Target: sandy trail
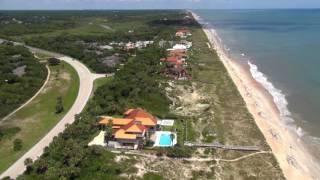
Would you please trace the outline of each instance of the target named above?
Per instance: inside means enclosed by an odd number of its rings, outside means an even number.
[[[207,27],[196,14],[192,13],[194,18],[203,26],[203,30],[207,36],[212,46],[216,51],[227,70],[229,74],[246,103],[248,109],[253,116],[257,125],[264,135],[284,174],[287,179],[295,179],[299,180],[304,179],[318,179],[320,175],[317,163],[312,161],[313,159],[308,151],[304,147],[302,143],[298,140],[299,138],[284,126],[281,120],[280,114],[275,104],[274,104],[272,96],[257,82],[253,78],[249,71],[248,67],[246,67],[229,58],[222,48],[220,40],[215,31],[215,30]]]

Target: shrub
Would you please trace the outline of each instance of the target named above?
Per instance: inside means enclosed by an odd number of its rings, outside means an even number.
[[[191,157],[192,153],[191,149],[184,147],[171,147],[173,148],[169,148],[167,152],[167,156],[169,157],[180,158],[187,158]]]
[[[0,141],[3,139],[7,138],[11,138],[13,136],[21,130],[19,127],[14,127],[4,128],[0,127]]]
[[[34,169],[32,168],[33,160],[31,158],[27,158],[26,160],[25,158],[24,164],[26,167],[26,173],[28,174]]]
[[[58,114],[64,111],[63,102],[62,101],[62,97],[58,97],[57,99],[56,110],[56,114]]]
[[[60,60],[56,58],[50,58],[46,61],[48,61],[49,65],[53,66],[58,65],[60,64]]]
[[[22,140],[20,139],[15,139],[13,142],[13,149],[14,151],[18,151],[22,149]]]

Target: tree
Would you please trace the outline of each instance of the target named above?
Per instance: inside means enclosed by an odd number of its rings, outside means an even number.
[[[20,139],[15,139],[13,142],[13,149],[14,151],[18,151],[22,149],[22,140]]]
[[[48,61],[49,65],[53,66],[58,65],[60,64],[60,60],[56,58],[50,58],[46,61]]]
[[[62,103],[62,98],[60,95],[57,99],[56,108],[56,114],[58,114],[64,111],[63,102]]]
[[[112,122],[113,121],[109,120],[108,124],[107,124],[105,129],[107,140],[109,140],[112,136]]]
[[[27,158],[26,160],[25,158],[24,164],[26,167],[26,173],[28,174],[32,171],[32,167],[33,161],[31,158]]]
[[[176,136],[172,133],[170,133],[171,145],[173,145],[173,141],[175,137]]]

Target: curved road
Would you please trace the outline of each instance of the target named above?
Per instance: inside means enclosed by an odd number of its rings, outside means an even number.
[[[24,163],[25,159],[30,158],[35,160],[41,156],[45,147],[47,147],[52,141],[55,136],[64,131],[66,124],[70,124],[74,122],[75,115],[80,113],[84,108],[86,104],[89,99],[93,89],[93,84],[94,80],[98,78],[105,77],[105,74],[97,74],[91,73],[89,69],[83,64],[77,60],[71,58],[60,54],[54,53],[36,48],[25,46],[33,52],[37,52],[58,58],[70,64],[77,72],[79,76],[80,81],[80,85],[78,94],[77,98],[75,102],[67,114],[60,120],[58,124],[53,128],[36,144],[26,153],[21,157],[12,165],[4,172],[0,175],[0,179],[4,177],[9,176],[14,179],[25,171],[25,167]],[[24,45],[19,43],[14,43],[17,44]]]
[[[9,114],[3,118],[0,122],[0,124],[8,119],[14,114],[18,111],[26,106],[38,96],[39,94],[44,88],[47,84],[49,80],[51,72],[49,67],[47,66],[49,65],[46,65],[47,73],[48,71],[46,79],[42,86],[41,87],[32,97],[19,107]]]

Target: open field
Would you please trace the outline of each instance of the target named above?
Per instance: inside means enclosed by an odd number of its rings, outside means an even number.
[[[65,63],[62,63],[57,66],[50,66],[51,76],[47,84],[41,93],[29,104],[1,124],[1,127],[10,128],[19,127],[21,130],[0,142],[0,154],[1,158],[0,165],[0,172],[5,170],[12,163],[20,157],[45,135],[64,115],[70,108],[73,104],[77,96],[79,87],[79,80],[76,71],[69,65]],[[55,114],[55,109],[57,97],[61,96],[63,100],[64,111],[59,114]],[[13,151],[13,140],[17,138],[22,139],[22,149],[19,151]]]

